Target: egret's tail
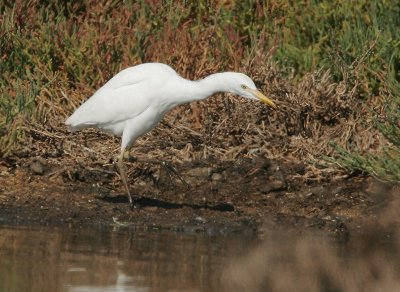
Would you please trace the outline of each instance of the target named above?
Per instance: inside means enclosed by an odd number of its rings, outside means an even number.
[[[86,128],[90,127],[92,125],[85,123],[83,123],[76,119],[77,116],[75,114],[76,112],[69,117],[67,119],[65,122],[65,123],[68,127],[68,129],[72,132],[78,131],[83,129]]]

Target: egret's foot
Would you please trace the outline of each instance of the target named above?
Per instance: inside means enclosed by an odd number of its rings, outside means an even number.
[[[142,207],[142,205],[138,202],[139,201],[134,199],[133,201],[129,202],[129,206],[131,210],[137,209],[136,210],[143,208]]]

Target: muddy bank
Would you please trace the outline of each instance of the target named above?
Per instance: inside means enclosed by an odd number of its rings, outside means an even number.
[[[130,162],[127,166],[130,170],[130,184],[133,192],[136,196],[136,208],[131,209],[113,163],[95,167],[78,164],[61,166],[53,165],[44,158],[37,157],[15,160],[1,161],[0,182],[0,222],[10,224],[70,224],[75,226],[92,225],[117,225],[132,228],[167,229],[190,232],[224,233],[235,232],[254,232],[266,229],[293,230],[297,232],[317,230],[345,239],[353,232],[362,232],[363,227],[376,219],[390,200],[390,195],[396,191],[393,187],[377,183],[372,178],[362,177],[333,178],[319,181],[308,179],[306,165],[269,160],[262,157],[242,158],[232,161],[207,160],[179,163]]]

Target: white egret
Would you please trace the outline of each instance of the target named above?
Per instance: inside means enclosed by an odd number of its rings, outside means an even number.
[[[118,165],[121,178],[127,193],[130,204],[133,204],[123,164],[124,153],[129,150],[135,140],[155,127],[168,111],[178,105],[194,101],[201,100],[218,92],[230,92],[249,99],[261,101],[272,107],[276,107],[272,101],[256,89],[254,82],[245,74],[233,72],[216,73],[198,81],[191,81],[183,78],[167,65],[159,63],[145,63],[122,70],[98,90],[71,115],[65,122],[72,130],[79,130],[85,128],[96,128],[122,137],[121,150],[118,161]]]

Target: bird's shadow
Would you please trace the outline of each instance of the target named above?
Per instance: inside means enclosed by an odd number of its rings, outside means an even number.
[[[215,205],[205,204],[176,203],[173,203],[165,201],[147,197],[140,197],[134,199],[134,205],[142,207],[156,207],[166,209],[179,209],[187,207],[194,209],[206,209],[214,211],[227,212],[231,212],[235,210],[233,204],[223,203],[219,203]],[[110,203],[124,203],[128,204],[128,200],[126,195],[117,195],[115,196],[111,196],[97,197],[101,200]]]

